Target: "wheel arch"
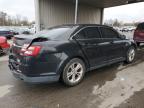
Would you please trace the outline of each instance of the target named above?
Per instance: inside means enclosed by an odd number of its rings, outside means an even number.
[[[75,56],[70,59],[72,59],[77,58],[83,61],[85,65],[86,69],[87,71],[90,66],[88,60],[85,60],[87,59],[81,56]]]
[[[85,65],[86,71],[88,71],[90,65],[89,64],[89,63],[84,57],[80,56],[74,56],[70,57],[65,60],[64,61],[61,65],[58,71],[59,71],[60,77],[61,80],[62,71],[63,73],[64,68],[69,61],[75,58],[77,58],[81,60],[82,60]]]

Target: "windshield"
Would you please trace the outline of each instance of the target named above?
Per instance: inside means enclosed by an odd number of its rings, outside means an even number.
[[[44,30],[34,35],[37,37],[42,37],[47,38],[51,40],[64,40],[68,39],[70,35],[71,35],[74,30],[74,28],[72,27],[61,27],[57,28],[53,28],[46,30]]]

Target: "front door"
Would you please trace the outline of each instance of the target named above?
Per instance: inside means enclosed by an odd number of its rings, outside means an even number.
[[[101,42],[101,38],[100,33],[98,27],[88,27],[84,28],[77,34],[75,39],[76,39],[82,49],[84,53],[88,59],[91,67],[94,67],[102,63],[103,61],[103,59],[101,55],[101,47],[99,46]]]
[[[101,40],[103,44],[101,45],[103,54],[103,58],[104,57],[106,61],[110,61],[116,59],[122,58],[124,55],[125,49],[124,51],[125,47],[124,49],[125,45],[125,42],[120,38],[118,33],[114,30],[108,27],[100,27],[100,29],[102,36],[102,40]]]

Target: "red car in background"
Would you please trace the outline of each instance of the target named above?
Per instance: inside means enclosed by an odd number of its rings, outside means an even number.
[[[144,43],[144,23],[140,23],[140,25],[139,23],[134,33],[134,40],[137,44],[139,47],[140,43]]]
[[[7,38],[2,36],[0,36],[0,54],[4,54],[8,53],[10,46],[11,45],[7,42]]]

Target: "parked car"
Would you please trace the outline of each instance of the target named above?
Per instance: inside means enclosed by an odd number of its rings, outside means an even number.
[[[10,44],[7,42],[7,38],[5,37],[0,37],[0,55],[3,54],[7,54],[10,48]]]
[[[30,35],[31,34],[30,31],[23,31],[22,34]]]
[[[130,27],[128,28],[130,32],[132,32],[137,28],[135,27]]]
[[[31,33],[30,29],[28,28],[21,28],[20,31],[21,34],[30,35]]]
[[[64,25],[51,28],[47,30],[42,31],[32,36],[15,36],[14,43],[10,51],[9,61],[9,65],[10,69],[15,77],[29,83],[38,83],[53,82],[58,81],[61,79],[66,85],[71,86],[75,86],[81,82],[86,72],[108,65],[118,62],[125,61],[130,64],[134,60],[136,51],[136,46],[134,42],[127,39],[112,28],[107,26],[90,24],[81,24],[79,25]]]
[[[122,27],[121,32],[129,32],[129,29],[127,28],[123,28]]]
[[[14,35],[19,35],[19,32],[13,29],[11,30],[10,30],[13,34]]]
[[[134,40],[137,44],[139,47],[140,43],[144,43],[144,23],[140,23],[140,25],[139,23],[134,33]]]
[[[0,29],[0,36],[3,36],[7,38],[7,39],[11,39],[14,35],[12,31],[11,33],[11,30],[5,29]]]

